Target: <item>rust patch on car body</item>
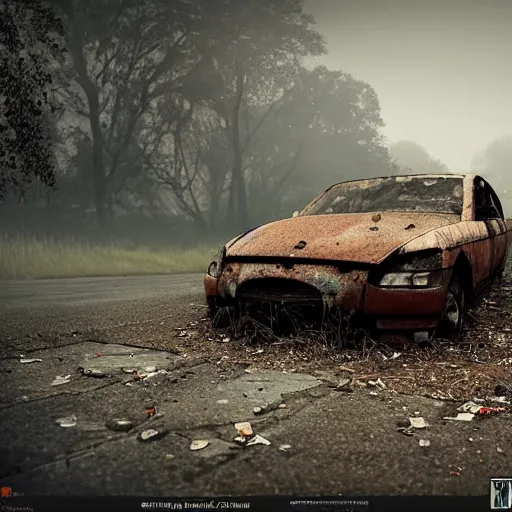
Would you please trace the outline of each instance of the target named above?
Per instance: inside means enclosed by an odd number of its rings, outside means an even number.
[[[373,224],[371,215],[361,214],[300,216],[271,223],[254,230],[238,240],[227,249],[227,258],[248,257],[257,257],[292,258],[296,257],[296,244],[300,241],[307,242],[300,252],[300,257],[335,261],[377,263],[383,260],[400,246],[414,238],[440,227],[455,224],[460,221],[460,216],[453,214],[431,214],[404,212],[383,212],[378,225],[378,231],[369,231]],[[413,232],[405,229],[412,221],[416,227]]]

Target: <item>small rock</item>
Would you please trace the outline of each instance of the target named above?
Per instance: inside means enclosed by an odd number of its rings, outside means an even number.
[[[64,428],[70,428],[76,426],[77,422],[77,419],[75,415],[59,418],[56,421],[57,424]]]
[[[133,374],[137,372],[136,368],[122,368],[122,371],[127,374]]]
[[[367,385],[371,387],[376,387],[377,385],[377,383],[375,381],[371,380],[367,382]]]
[[[289,444],[282,444],[281,446],[280,444],[279,450],[282,451],[287,451],[291,449],[291,445]]]
[[[469,442],[473,442],[475,440],[473,438],[469,438],[468,440]]]
[[[83,372],[84,375],[101,378],[106,376],[101,370],[97,369],[84,369]]]
[[[287,404],[283,403],[279,405],[279,409],[283,409],[287,408]]]
[[[497,447],[497,452],[501,454],[505,452],[504,451],[501,447]]]
[[[254,407],[253,412],[256,415],[263,414],[261,413],[265,412],[266,407]]]
[[[175,457],[173,454],[166,454],[164,459],[165,463],[168,463],[172,461]]]
[[[378,396],[378,393],[375,391],[371,391],[369,394],[373,396]]]
[[[133,422],[128,419],[118,418],[119,419],[115,419],[107,421],[105,425],[111,430],[121,432],[126,432],[132,429],[134,425],[133,426]]]
[[[244,371],[246,374],[250,374],[254,372],[253,371],[249,369],[245,369]]]
[[[192,451],[196,451],[201,450],[205,448],[209,445],[209,441],[205,440],[195,440],[191,442],[190,446],[190,450]]]
[[[419,442],[419,446],[423,447],[427,447],[430,446],[430,441],[428,440],[420,439]]]

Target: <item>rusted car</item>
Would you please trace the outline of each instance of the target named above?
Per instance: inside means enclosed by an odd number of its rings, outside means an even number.
[[[306,303],[360,313],[375,331],[397,331],[453,339],[459,335],[467,307],[474,298],[503,273],[512,239],[512,219],[505,219],[499,198],[487,181],[476,175],[443,174],[395,176],[346,182],[333,185],[322,193],[300,212],[295,212],[292,218],[276,221],[248,231],[226,244],[216,261],[211,262],[204,280],[205,291],[210,314],[215,315],[217,308],[236,303]]]

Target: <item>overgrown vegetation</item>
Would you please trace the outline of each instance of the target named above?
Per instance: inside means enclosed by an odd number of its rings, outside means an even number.
[[[163,274],[193,272],[204,272],[215,252],[211,247],[182,248],[178,246],[172,246],[167,249],[156,250],[142,247],[129,249],[120,245],[96,245],[69,239],[62,241],[19,236],[15,238],[0,240],[0,279],[68,277],[103,276],[146,274]]]

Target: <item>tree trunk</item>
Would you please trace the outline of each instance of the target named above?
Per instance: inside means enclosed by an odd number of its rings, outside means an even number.
[[[77,80],[86,95],[89,109],[89,117],[93,143],[93,170],[94,198],[98,225],[101,229],[105,227],[106,223],[106,176],[103,158],[103,135],[100,120],[100,109],[99,94],[96,86],[90,78],[87,71],[87,67],[84,52],[83,28],[75,15],[71,2],[64,6],[70,22],[70,36],[69,45],[75,68],[78,76]]]

